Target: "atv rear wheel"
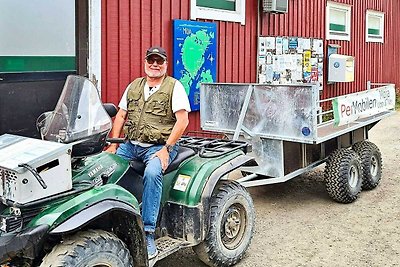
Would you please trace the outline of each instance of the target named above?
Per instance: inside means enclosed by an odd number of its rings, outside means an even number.
[[[101,230],[89,230],[84,232],[80,232],[63,240],[63,242],[55,246],[50,253],[45,256],[40,266],[41,267],[68,267],[118,267],[133,266],[133,262],[129,251],[125,244],[116,236],[114,234]]]
[[[376,188],[381,180],[382,172],[382,158],[381,153],[379,149],[376,145],[371,142],[367,141],[362,141],[353,145],[353,149],[360,157],[363,170],[363,181],[362,188],[366,190],[370,190]]]
[[[196,253],[203,262],[210,266],[231,266],[240,261],[251,242],[254,229],[255,217],[254,207],[251,196],[245,188],[236,182],[232,181],[225,181],[217,185],[210,202],[210,227],[207,235],[204,241],[193,248]]]
[[[328,194],[336,201],[342,203],[350,203],[356,200],[361,191],[362,181],[362,169],[359,156],[353,151],[349,149],[338,149],[329,156],[325,169],[325,181]]]

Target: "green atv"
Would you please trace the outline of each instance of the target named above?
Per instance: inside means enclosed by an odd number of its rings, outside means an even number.
[[[129,162],[115,155],[102,151],[110,140],[106,139],[112,124],[110,117],[116,115],[115,105],[102,104],[95,86],[86,78],[78,76],[69,76],[54,111],[41,114],[37,123],[43,140],[29,138],[7,134],[0,136],[0,265],[11,266],[152,266],[158,261],[182,248],[192,247],[202,261],[211,266],[230,266],[236,264],[244,255],[251,241],[254,229],[255,213],[251,197],[245,188],[230,178],[229,174],[241,166],[248,166],[256,164],[253,158],[245,154],[252,148],[245,142],[206,138],[185,137],[180,140],[180,149],[177,157],[169,166],[164,175],[162,202],[156,230],[158,256],[149,262],[140,208],[143,187],[142,180],[144,165],[140,162]]]

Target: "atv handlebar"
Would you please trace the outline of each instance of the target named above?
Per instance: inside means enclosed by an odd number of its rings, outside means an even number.
[[[108,138],[105,140],[109,143],[119,143],[117,144],[125,143],[126,139],[124,138]]]

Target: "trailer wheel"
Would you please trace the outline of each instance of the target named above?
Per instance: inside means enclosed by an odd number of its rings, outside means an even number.
[[[204,241],[193,248],[200,259],[206,264],[210,266],[232,266],[241,260],[245,252],[250,245],[254,229],[255,215],[253,202],[251,196],[245,188],[236,182],[232,181],[224,181],[219,184],[214,192],[210,202],[210,228]]]
[[[378,147],[374,143],[367,141],[362,141],[353,145],[353,149],[360,157],[363,170],[363,181],[362,188],[366,190],[370,190],[376,188],[380,182],[382,174],[382,158],[381,153]]]
[[[116,267],[133,266],[132,258],[128,249],[124,243],[119,238],[113,234],[102,230],[89,230],[84,232],[80,232],[63,240],[64,241],[57,245],[44,258],[40,266],[41,267],[59,267],[63,266],[86,267]]]
[[[328,193],[335,201],[342,203],[350,203],[356,200],[361,190],[362,182],[362,169],[359,156],[353,151],[349,149],[338,149],[329,156],[325,169],[325,180]]]

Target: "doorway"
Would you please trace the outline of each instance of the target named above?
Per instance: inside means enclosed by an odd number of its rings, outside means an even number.
[[[42,113],[54,109],[64,84],[66,77],[71,74],[76,74],[88,76],[89,32],[88,14],[89,14],[88,1],[52,0],[0,0],[1,5],[0,14],[0,35],[3,39],[0,43],[0,135],[6,133],[38,138],[40,134],[36,131],[36,118]]]

